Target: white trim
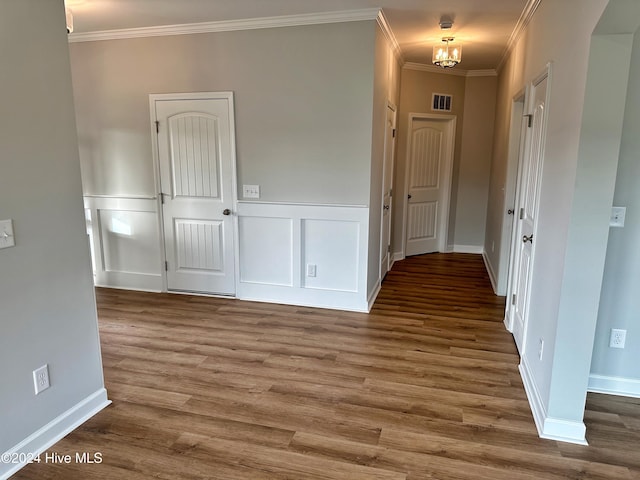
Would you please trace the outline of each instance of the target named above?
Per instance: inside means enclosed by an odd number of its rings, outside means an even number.
[[[457,121],[457,115],[435,113],[408,113],[408,129],[406,155],[405,164],[407,165],[404,182],[404,190],[405,194],[403,199],[404,211],[402,227],[402,243],[405,254],[406,252],[408,221],[408,195],[411,170],[410,160],[413,122],[416,120],[429,120],[443,122],[446,129],[451,131],[446,133],[450,136],[445,152],[447,165],[446,166],[445,181],[443,182],[444,198],[442,210],[442,217],[440,221],[440,230],[441,238],[437,250],[443,253],[449,251],[449,247],[446,243],[448,237],[451,196],[453,176],[453,167],[455,160],[455,148]]]
[[[379,9],[376,19],[379,26],[385,35],[387,39],[390,43],[394,54],[402,65],[404,61],[401,48],[386,18],[382,9]]]
[[[457,244],[453,246],[453,252],[456,253],[460,253],[473,254],[482,255],[484,250],[483,246],[467,245],[457,245]]]
[[[297,26],[375,20],[379,20],[380,8],[363,9],[305,14],[279,16],[233,20],[159,26],[123,29],[101,31],[82,33],[75,33],[68,35],[69,43],[123,39],[192,34],[235,31]]]
[[[41,428],[6,452],[4,454],[30,454],[37,455],[45,451],[75,429],[102,410],[112,402],[108,400],[106,389],[101,388]],[[5,480],[24,467],[27,463],[9,464],[0,462],[0,480]]]
[[[324,204],[301,202],[287,202],[265,201],[243,200],[238,200],[237,203],[239,205],[269,205],[286,206],[319,207],[346,208],[368,208],[368,205],[358,204]]]
[[[488,256],[487,252],[483,249],[482,256],[486,270],[488,274],[494,293],[499,296],[498,294],[496,276]]]
[[[547,411],[525,359],[523,358],[519,367],[520,372],[525,390],[540,438],[582,445],[588,445],[585,437],[586,427],[584,423],[560,419],[547,416]]]
[[[432,73],[449,75],[467,77],[478,77],[497,76],[497,71],[493,69],[475,70],[466,70],[459,68],[443,68],[432,65],[411,62],[407,62],[403,64],[403,69],[420,71],[424,71]]]
[[[404,253],[403,251],[401,252],[394,252],[393,257],[393,262],[400,261],[404,260],[406,258]]]
[[[87,198],[98,199],[104,199],[127,200],[155,200],[159,197],[155,196],[139,195],[117,195],[95,194],[83,194],[83,197]]]
[[[519,19],[514,28],[510,36],[505,49],[499,62],[496,70],[499,72],[503,66],[511,51],[530,22],[541,2],[541,0],[528,0]]]
[[[588,391],[590,392],[629,397],[636,398],[640,398],[640,380],[636,379],[591,374],[589,377]]]

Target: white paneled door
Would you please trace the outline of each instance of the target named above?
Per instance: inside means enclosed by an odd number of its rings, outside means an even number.
[[[151,96],[152,108],[155,112],[162,204],[162,209],[167,279],[168,290],[227,295],[235,295],[234,222],[233,218],[234,144],[233,98],[232,93],[225,93],[206,95],[194,93],[194,98],[165,95]]]
[[[391,232],[393,203],[392,192],[394,164],[396,122],[396,110],[388,105],[385,133],[385,146],[383,164],[383,182],[382,189],[383,197],[381,231],[381,247],[380,278],[383,279],[389,270],[391,263]]]
[[[520,167],[521,174],[518,189],[518,221],[513,248],[515,253],[513,271],[511,282],[511,300],[508,313],[513,320],[513,334],[518,349],[522,354],[524,346],[526,327],[529,311],[529,303],[534,255],[535,237],[544,153],[546,124],[545,108],[547,96],[547,74],[532,84],[531,90],[528,120],[529,125],[524,152]]]
[[[405,256],[409,256],[445,250],[445,238],[447,229],[451,168],[453,152],[454,126],[455,120],[443,116],[443,118],[412,118],[410,124],[410,138],[408,168],[408,191]]]

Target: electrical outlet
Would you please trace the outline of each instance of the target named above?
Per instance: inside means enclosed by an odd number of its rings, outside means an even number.
[[[617,348],[622,349],[625,347],[626,335],[626,330],[622,329],[611,329],[610,341],[609,346],[612,348]]]
[[[610,227],[616,227],[620,228],[624,227],[626,212],[626,207],[612,207],[610,222]]]
[[[307,276],[310,277],[316,277],[317,267],[315,264],[307,264]]]
[[[48,365],[45,365],[33,371],[33,375],[35,394],[37,395],[50,387],[50,382],[48,369]]]
[[[544,340],[541,338],[540,337],[539,344],[539,353],[538,351],[539,360],[542,360],[544,348]]]

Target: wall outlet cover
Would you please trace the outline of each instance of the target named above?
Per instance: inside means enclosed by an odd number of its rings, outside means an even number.
[[[626,211],[626,207],[618,207],[614,206],[612,208],[610,220],[610,227],[616,227],[620,228],[624,227],[625,221]]]
[[[33,371],[33,375],[34,385],[35,394],[37,395],[50,387],[50,382],[48,369],[48,365],[44,365]]]
[[[258,185],[243,185],[243,198],[260,198],[260,186]]]

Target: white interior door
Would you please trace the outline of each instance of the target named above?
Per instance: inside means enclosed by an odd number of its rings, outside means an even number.
[[[385,134],[385,146],[383,172],[383,184],[382,188],[383,194],[381,233],[381,251],[380,276],[382,280],[389,270],[391,263],[391,232],[393,203],[392,193],[394,164],[395,142],[396,120],[396,111],[388,105]]]
[[[405,256],[409,256],[445,250],[445,239],[447,229],[454,133],[453,120],[443,117],[443,119],[427,118],[413,118],[410,124],[410,138],[408,168],[408,191]]]
[[[533,83],[531,89],[529,110],[531,117],[527,116],[530,125],[527,136],[524,155],[522,159],[520,185],[518,189],[517,220],[517,227],[513,247],[515,253],[511,289],[511,300],[509,308],[509,315],[513,323],[513,334],[518,349],[522,353],[526,339],[525,335],[529,312],[529,303],[535,248],[535,239],[545,143],[546,119],[545,109],[547,98],[547,74],[539,80]]]
[[[228,295],[235,295],[234,226],[233,216],[234,146],[233,97],[229,92],[198,98],[171,99],[161,95],[153,96],[157,126],[158,155],[163,206],[163,221],[167,284],[168,290]]]

